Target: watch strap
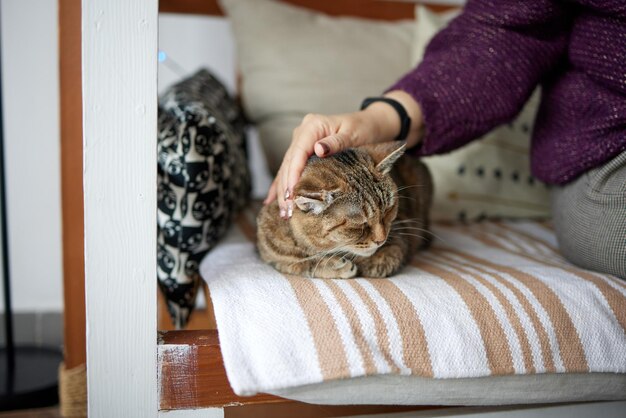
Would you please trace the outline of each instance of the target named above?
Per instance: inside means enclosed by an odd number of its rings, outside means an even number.
[[[373,103],[376,102],[383,102],[388,104],[394,108],[400,118],[401,126],[399,135],[394,140],[405,140],[408,136],[411,125],[411,119],[405,109],[403,105],[399,102],[391,98],[385,97],[371,97],[364,100],[361,105],[361,110],[363,110]]]

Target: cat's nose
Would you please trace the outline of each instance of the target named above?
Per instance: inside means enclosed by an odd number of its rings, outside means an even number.
[[[386,239],[386,233],[384,227],[379,224],[374,226],[373,225],[371,238],[374,243],[380,246]]]
[[[373,242],[378,246],[382,245],[385,241],[386,240],[379,240],[381,241],[374,240]]]

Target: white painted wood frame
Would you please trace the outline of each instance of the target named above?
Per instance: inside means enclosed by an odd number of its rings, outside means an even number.
[[[157,370],[156,245],[156,165],[157,103],[157,35],[158,0],[82,0],[82,65],[84,149],[85,266],[86,274],[88,413],[90,418],[113,417],[154,418],[158,413]]]

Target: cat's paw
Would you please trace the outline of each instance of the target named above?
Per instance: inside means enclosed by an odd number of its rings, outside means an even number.
[[[358,269],[356,265],[351,261],[343,259],[336,271],[339,275],[335,278],[346,279],[352,278],[357,275]]]
[[[331,279],[347,279],[352,278],[356,276],[358,270],[356,265],[352,261],[342,258],[335,261],[328,263],[323,266],[318,268],[313,272],[313,276],[318,278]]]
[[[368,262],[362,264],[359,268],[360,275],[367,278],[384,278],[389,276],[396,272],[400,268],[397,266],[393,266],[385,263],[379,262]]]
[[[373,255],[368,258],[365,258],[359,261],[357,266],[360,275],[369,278],[382,278],[390,276],[398,271],[403,265],[403,258],[399,249],[394,251],[393,249],[388,247],[389,248],[382,248]]]

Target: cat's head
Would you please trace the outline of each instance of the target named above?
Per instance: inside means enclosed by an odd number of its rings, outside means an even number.
[[[397,187],[390,175],[393,164],[404,153],[405,145],[401,142],[393,142],[348,149],[330,157],[322,159],[314,157],[310,159],[294,192],[294,202],[297,207],[291,221],[292,229],[300,241],[319,251],[343,251],[362,256],[370,256],[386,241],[393,221],[397,214],[398,206]]]

